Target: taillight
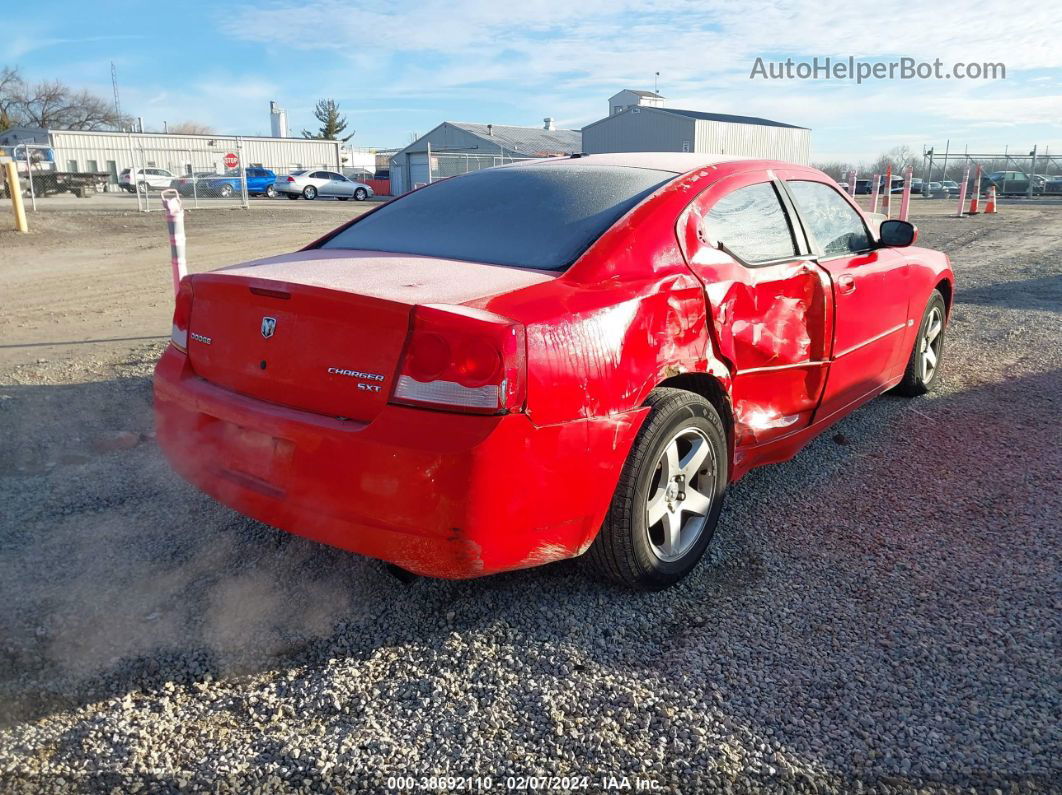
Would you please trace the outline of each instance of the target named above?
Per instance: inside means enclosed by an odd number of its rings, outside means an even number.
[[[189,279],[185,278],[181,281],[176,298],[172,324],[171,337],[172,344],[180,350],[186,352],[188,345],[188,332],[191,312],[193,292]]]
[[[296,181],[294,177],[288,176],[286,181],[289,183],[293,183]]]
[[[428,306],[415,307],[411,331],[406,345],[392,398],[392,402],[470,412],[492,414],[523,410],[525,395],[525,334],[523,325],[492,313],[458,306]]]

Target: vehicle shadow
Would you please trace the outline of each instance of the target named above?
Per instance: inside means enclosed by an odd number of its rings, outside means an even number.
[[[973,304],[1039,311],[1062,312],[1062,273],[1049,276],[1026,280],[989,284],[972,288],[959,290],[956,296],[956,304]]]
[[[640,594],[590,580],[571,562],[466,582],[397,579],[381,564],[282,533],[221,507],[171,475],[152,438],[150,379],[144,377],[55,386],[3,386],[0,485],[0,644],[0,725],[8,727],[131,693],[152,694],[214,680],[305,679],[341,664],[348,675],[371,678],[381,700],[398,699],[411,683],[433,689],[438,677],[471,677],[484,698],[515,698],[544,754],[583,753],[595,759],[594,743],[629,734],[675,743],[670,727],[708,728],[684,741],[710,747],[720,725],[773,749],[780,766],[798,762],[828,771],[857,768],[873,781],[888,773],[950,784],[1052,771],[1059,738],[1025,736],[1015,713],[1059,713],[1062,699],[1044,683],[1058,671],[1051,640],[1059,625],[1041,583],[1057,574],[1057,561],[1042,555],[1057,539],[1059,451],[1041,430],[1046,416],[1056,416],[1062,369],[922,400],[878,399],[817,440],[792,461],[754,472],[733,488],[708,558],[683,584],[662,593]],[[609,704],[610,720],[562,751],[537,727],[553,725],[587,693]],[[978,769],[939,769],[926,759],[926,744],[974,747]],[[410,667],[392,666],[384,677],[370,663],[381,650],[402,646]],[[494,657],[469,656],[470,643],[494,643]],[[548,704],[537,688],[545,678],[560,695]]]

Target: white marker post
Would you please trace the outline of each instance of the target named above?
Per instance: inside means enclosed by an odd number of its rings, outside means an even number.
[[[849,186],[848,191],[849,195],[854,198],[856,194],[857,171],[852,169],[849,173],[849,177],[848,182]]]
[[[891,218],[891,206],[892,184],[892,167],[890,164],[887,168],[884,183],[884,206],[883,211],[886,217],[887,218]]]
[[[873,190],[871,202],[871,213],[878,213],[880,194],[879,195],[881,179],[881,174],[874,174],[872,180],[872,190]]]
[[[174,294],[177,294],[181,279],[187,274],[186,259],[186,239],[184,227],[184,213],[181,200],[177,190],[167,189],[160,194],[167,221],[171,245],[171,259]]]
[[[956,217],[964,217],[964,206],[970,174],[970,167],[968,163],[967,164],[964,171],[960,188]]]
[[[908,220],[913,177],[913,169],[910,165],[903,170],[904,184],[899,214],[899,219],[904,221]]]

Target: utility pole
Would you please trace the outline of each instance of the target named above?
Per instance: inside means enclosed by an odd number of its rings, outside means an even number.
[[[1030,175],[1028,175],[1027,198],[1032,198],[1034,193],[1033,189],[1036,167],[1037,145],[1035,145],[1030,153],[1031,159]]]
[[[116,115],[116,120],[119,131],[122,125],[122,119],[119,95],[117,72],[115,63],[111,61],[111,70],[114,106]]]

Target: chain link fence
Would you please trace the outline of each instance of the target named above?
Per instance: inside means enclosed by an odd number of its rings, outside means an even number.
[[[24,192],[35,210],[37,200],[68,193],[85,199],[103,193],[110,199],[128,201],[130,207],[149,212],[162,210],[160,192],[170,188],[178,190],[188,207],[249,207],[252,202],[275,197],[274,181],[303,169],[350,170],[343,168],[343,151],[338,142],[307,139],[267,139],[226,136],[182,136],[130,133],[89,134],[57,131],[3,148],[17,163]]]

